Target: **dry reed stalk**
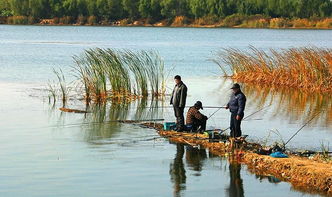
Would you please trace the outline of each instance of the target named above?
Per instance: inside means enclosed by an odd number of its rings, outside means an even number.
[[[251,46],[248,51],[241,50],[232,48],[224,49],[218,53],[217,57],[213,61],[218,64],[225,76],[232,77],[235,81],[257,84],[261,84],[290,87],[295,88],[300,88],[308,92],[315,91],[328,92],[332,92],[332,50],[324,48],[310,47],[283,49],[278,51],[271,49],[267,52],[255,48]]]

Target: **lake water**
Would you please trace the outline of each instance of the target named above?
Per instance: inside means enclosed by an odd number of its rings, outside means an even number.
[[[43,90],[49,79],[54,79],[52,67],[61,67],[69,78],[71,77],[72,56],[81,54],[86,49],[98,47],[104,48],[157,50],[165,60],[168,69],[175,68],[170,75],[181,74],[189,89],[188,106],[198,100],[202,100],[204,105],[221,106],[227,102],[230,92],[231,81],[222,79],[220,69],[209,60],[219,50],[224,47],[232,47],[244,49],[251,45],[263,49],[273,48],[277,49],[312,45],[322,47],[332,47],[332,30],[284,30],[230,29],[103,27],[9,26],[3,24],[0,29],[0,153],[0,196],[203,196],[266,196],[267,192],[272,196],[315,196],[293,189],[289,183],[281,182],[272,177],[263,177],[250,173],[245,166],[230,162],[229,158],[214,157],[206,150],[198,150],[188,146],[170,143],[165,139],[159,138],[155,131],[130,124],[121,124],[109,121],[117,119],[162,118],[173,121],[173,112],[168,108],[151,111],[148,107],[142,112],[138,106],[167,105],[168,101],[164,103],[136,102],[129,105],[119,105],[111,104],[89,107],[90,115],[60,113],[58,103],[54,107],[48,103]],[[285,141],[317,112],[322,112],[289,143],[290,148],[303,148],[319,150],[322,143],[331,145],[332,133],[332,115],[330,95],[305,94],[295,90],[273,90],[245,85],[244,90],[248,97],[247,116],[264,107],[265,109],[243,122],[243,132],[253,140],[272,142],[281,138],[272,133],[269,137],[270,130],[278,131]],[[228,128],[229,111],[221,110],[208,121],[208,128]],[[84,104],[80,101],[71,101],[67,104],[73,108],[84,109]],[[205,109],[202,113],[212,114],[215,110]],[[171,78],[167,85],[171,89],[173,85]],[[95,122],[105,121],[102,125]]]

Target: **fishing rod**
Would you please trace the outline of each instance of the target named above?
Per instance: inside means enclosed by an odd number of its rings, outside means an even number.
[[[209,119],[219,111],[221,110],[219,109],[226,109],[226,107],[219,107],[215,112],[211,114],[208,118]],[[205,108],[206,108],[206,107],[205,106]]]
[[[128,123],[145,122],[160,122],[166,120],[164,119],[143,119],[141,120],[114,120],[98,122],[93,122],[77,123],[73,124],[57,125],[52,125],[44,127],[30,128],[23,128],[26,129],[30,130],[37,129],[56,128],[60,127],[65,128],[63,127],[80,126],[88,125],[99,124],[116,123]],[[21,128],[10,128],[13,129],[23,129]]]
[[[146,122],[160,122],[165,120],[163,119],[144,119],[140,120],[114,120],[99,122],[89,122],[85,123],[69,124],[65,125],[53,126],[54,127],[58,127],[60,126],[65,127],[85,125],[101,124],[114,123],[129,123]],[[50,127],[52,127],[51,125]]]
[[[249,115],[242,119],[245,120],[250,117],[262,111],[262,110],[267,108],[271,106],[272,104],[273,103],[269,104],[268,106],[263,107],[257,111],[256,111],[253,113]],[[229,127],[225,129],[223,130],[225,131],[229,129],[231,128]]]
[[[203,106],[204,108],[209,109],[214,109],[225,108],[227,107],[221,106]],[[169,108],[173,108],[173,106],[158,106],[154,107],[145,107],[148,108],[166,108],[164,109]],[[185,108],[189,108],[193,106],[185,106]]]
[[[284,145],[285,146],[296,136],[299,132],[311,122],[314,118],[320,114],[320,111],[316,114],[309,120],[303,125],[302,126],[302,127],[297,130],[289,139]]]

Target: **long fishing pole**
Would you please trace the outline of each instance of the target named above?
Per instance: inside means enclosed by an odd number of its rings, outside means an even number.
[[[320,114],[320,112],[319,112],[316,114],[309,120],[300,128],[296,131],[284,145],[285,147],[298,133],[312,121],[316,116]]]
[[[223,106],[204,106],[204,108],[209,109],[213,109],[226,108]],[[173,106],[156,106],[154,107],[145,107],[148,108],[173,108]],[[185,108],[189,108],[193,106],[185,106]]]
[[[249,115],[242,119],[244,120],[256,114],[264,109],[265,109],[271,106],[273,104],[269,104],[268,106],[263,107],[257,111],[256,111],[253,113]],[[231,128],[229,127],[225,129],[223,130],[225,131],[229,129]]]
[[[219,109],[224,109],[222,108],[226,109],[226,107],[219,107],[215,112],[211,114],[208,118],[209,119],[219,111],[221,110]],[[206,108],[208,107],[203,107]]]
[[[56,128],[62,128],[74,126],[81,126],[88,125],[99,124],[116,123],[130,123],[147,122],[160,122],[166,120],[164,119],[142,119],[140,120],[112,120],[108,121],[94,122],[87,122],[79,123],[58,125],[52,125],[43,127],[29,128],[9,128],[12,129],[19,129],[30,130],[39,129]]]

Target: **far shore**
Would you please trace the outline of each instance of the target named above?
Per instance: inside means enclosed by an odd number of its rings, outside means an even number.
[[[42,19],[38,20],[25,16],[14,16],[10,17],[0,17],[0,24],[5,25],[22,25],[57,26],[94,26],[127,27],[164,27],[197,28],[234,28],[257,29],[332,29],[332,18],[308,19],[297,19],[275,18],[264,18],[260,17],[252,18],[245,18],[241,20],[236,19],[232,20],[223,19],[216,21],[211,21],[207,19],[189,19],[182,16],[177,17],[171,21],[164,20],[152,23],[147,19],[132,20],[128,19],[124,19],[117,21],[98,21],[93,17],[80,17],[75,19],[68,17],[49,19]]]
[[[62,27],[69,26],[92,27],[147,27],[156,28],[160,27],[171,28],[207,28],[211,29],[215,28],[234,29],[278,29],[299,30],[332,30],[332,27],[327,28],[305,27],[285,27],[281,28],[261,27],[253,27],[235,26],[227,27],[229,26],[211,25],[189,25],[177,26],[167,25],[163,26],[157,25],[98,25],[91,25],[83,24],[85,25],[75,24],[41,24],[37,23],[35,24],[0,24],[0,25],[5,26],[5,25],[12,26],[64,26]]]

